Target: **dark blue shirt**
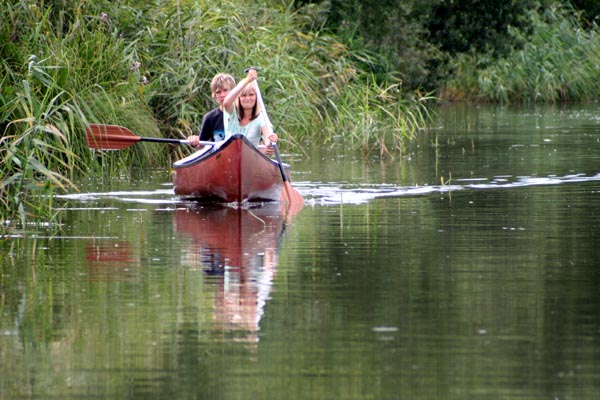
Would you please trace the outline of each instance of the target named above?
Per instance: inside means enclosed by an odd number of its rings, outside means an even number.
[[[207,113],[204,117],[203,120],[200,133],[200,141],[219,141],[224,139],[225,135],[223,119],[223,112],[218,108],[216,108]]]

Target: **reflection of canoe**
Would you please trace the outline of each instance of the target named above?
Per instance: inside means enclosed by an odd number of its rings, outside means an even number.
[[[181,197],[198,200],[231,203],[241,203],[245,201],[279,201],[284,183],[277,162],[264,155],[242,135],[235,135],[226,141],[215,151],[207,147],[179,161],[174,164],[175,171],[173,180],[175,194]],[[285,166],[285,173],[289,180],[289,168]]]
[[[256,342],[258,338],[259,323],[271,289],[273,278],[277,268],[279,243],[289,216],[281,211],[287,211],[280,203],[270,203],[253,209],[215,206],[176,210],[174,222],[176,231],[192,239],[191,253],[201,253],[200,261],[205,271],[211,275],[209,282],[215,285],[214,310],[213,316],[218,329],[227,332],[238,341]]]
[[[278,203],[268,203],[260,207],[252,208],[239,208],[214,206],[177,209],[175,213],[175,227],[177,232],[184,233],[194,240],[195,244],[202,248],[205,263],[212,259],[223,267],[241,268],[252,265],[257,255],[264,254],[266,250],[276,251],[279,239],[284,229],[286,215],[282,212],[283,206]]]
[[[135,255],[136,251],[129,243],[124,241],[102,240],[94,240],[86,244],[85,250],[87,266],[88,279],[98,281],[108,281],[126,279],[136,276],[140,265],[139,256]]]

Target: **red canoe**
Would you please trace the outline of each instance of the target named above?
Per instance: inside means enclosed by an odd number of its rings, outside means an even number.
[[[174,175],[173,180],[175,194],[183,198],[196,200],[229,203],[241,203],[251,201],[279,201],[284,187],[284,182],[277,162],[264,155],[242,135],[234,135],[222,144],[217,150],[207,147],[185,158],[174,163]],[[285,176],[289,179],[289,166],[284,165]]]

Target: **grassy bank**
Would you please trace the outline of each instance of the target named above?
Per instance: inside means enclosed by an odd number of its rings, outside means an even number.
[[[84,127],[91,122],[123,125],[142,136],[184,137],[198,130],[203,113],[215,106],[210,97],[209,83],[214,73],[226,71],[241,79],[245,66],[259,66],[261,83],[269,111],[284,146],[295,146],[307,141],[325,142],[343,140],[367,152],[397,155],[428,117],[427,98],[408,96],[396,82],[378,83],[361,67],[370,63],[367,53],[352,52],[337,40],[312,26],[315,17],[308,8],[297,11],[278,2],[258,4],[234,1],[106,1],[66,0],[55,2],[12,0],[1,8],[0,49],[2,75],[0,79],[1,179],[0,217],[6,226],[16,226],[31,218],[51,219],[51,198],[56,191],[73,191],[72,177],[90,172],[113,171],[133,166],[151,165],[168,167],[170,161],[188,151],[184,147],[170,148],[159,145],[136,145],[127,151],[101,154],[86,149]]]

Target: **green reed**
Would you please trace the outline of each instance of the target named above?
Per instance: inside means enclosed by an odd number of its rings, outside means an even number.
[[[51,9],[43,10],[35,4],[28,2],[13,2],[1,10],[4,21],[13,22],[0,25],[0,35],[5,39],[2,52],[0,91],[0,125],[2,132],[0,151],[1,168],[0,193],[0,215],[3,229],[25,225],[27,220],[51,221],[56,213],[52,210],[53,194],[57,191],[71,191],[76,190],[72,182],[75,175],[85,174],[95,156],[86,148],[83,130],[88,120],[94,120],[96,115],[114,115],[127,104],[113,94],[107,102],[106,98],[94,102],[94,91],[103,92],[95,80],[89,77],[88,72],[100,73],[111,70],[107,65],[82,68],[82,64],[72,66],[72,61],[79,59],[70,43],[83,43],[72,38],[79,31],[75,26],[66,31],[55,30],[56,21],[50,21]],[[85,50],[86,42],[77,48],[79,54]],[[116,59],[112,57],[106,61],[112,63]],[[115,80],[107,76],[107,81]]]
[[[544,14],[532,13],[533,33],[527,36],[517,31],[512,32],[518,41],[524,44],[521,49],[515,50],[511,56],[500,60],[491,60],[484,55],[464,55],[456,59],[454,66],[456,74],[445,87],[443,97],[452,98],[464,98],[501,103],[520,102],[544,102],[549,103],[569,101],[585,101],[595,99],[600,91],[600,32],[596,26],[586,30],[582,27],[578,15],[566,6],[547,9]]]

